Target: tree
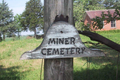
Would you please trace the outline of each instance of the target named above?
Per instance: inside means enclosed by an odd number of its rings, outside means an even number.
[[[8,25],[7,34],[7,36],[12,37],[13,37],[16,32],[18,35],[19,40],[20,38],[20,33],[23,29],[23,27],[21,27],[21,22],[20,24],[21,16],[22,15],[18,15],[18,14],[14,16],[14,21]]]
[[[103,4],[106,9],[113,9],[117,8],[120,4],[120,0],[103,0]]]
[[[21,24],[20,19],[21,21],[21,15],[18,15],[18,14],[14,16],[14,24],[16,31],[18,33],[18,37],[20,40],[20,32],[23,30]]]
[[[1,4],[0,5],[0,30],[3,35],[3,40],[5,40],[5,34],[7,31],[8,26],[7,26],[11,21],[12,23],[13,14],[11,9],[10,11],[8,5],[5,1],[4,3],[4,0],[3,0]]]
[[[73,4],[74,8],[73,6],[74,10],[73,8],[74,12],[74,19],[76,28],[79,30],[83,27],[81,26],[84,26],[83,22],[82,22],[84,14],[85,14],[85,11],[90,10],[96,10],[105,9],[102,3],[102,0],[74,0],[74,6]]]
[[[112,21],[113,20],[120,20],[120,7],[117,7],[115,10],[115,11],[112,15],[109,10],[107,13],[102,12],[104,13],[101,14],[101,17],[96,16],[98,17],[92,19],[93,23],[91,24],[93,24],[93,28],[98,29],[102,29],[103,28],[103,24],[101,24],[101,20],[102,21],[106,20],[105,23],[106,24]]]
[[[5,34],[7,31],[7,27],[8,29],[7,25],[12,22],[13,18],[13,14],[11,9],[10,11],[8,5],[5,1],[4,3],[4,0],[3,0],[1,4],[0,2],[0,32],[2,32],[3,36],[3,40],[5,40]]]
[[[14,20],[11,24],[10,22],[9,25],[8,24],[6,33],[7,37],[13,37],[13,34],[17,33],[16,32],[16,26]]]
[[[36,28],[38,27],[42,29],[43,27],[43,7],[41,3],[41,0],[30,0],[30,1],[26,3],[26,8],[24,12],[23,11],[22,16],[21,23],[25,30],[29,28],[29,30],[34,31],[34,36],[36,39]]]

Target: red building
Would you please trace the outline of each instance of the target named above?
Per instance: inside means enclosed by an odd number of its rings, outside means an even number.
[[[90,11],[86,11],[84,18],[84,23],[85,25],[90,24],[91,31],[92,30],[94,30],[92,24],[93,23],[92,19],[96,17],[96,16],[101,17],[102,12],[105,12],[103,13],[108,14],[108,11],[109,11],[112,16],[113,16],[113,14],[115,11],[115,9],[109,9],[111,10],[96,10]],[[113,20],[109,23],[106,24],[106,20],[100,22],[104,23],[103,24],[103,28],[100,30],[115,30],[120,29],[120,20]]]

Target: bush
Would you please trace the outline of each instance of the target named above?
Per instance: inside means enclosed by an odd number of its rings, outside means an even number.
[[[110,30],[108,31],[97,31],[97,33],[120,33],[120,30]]]

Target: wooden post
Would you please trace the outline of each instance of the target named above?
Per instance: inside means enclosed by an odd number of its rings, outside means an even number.
[[[100,56],[104,56],[104,53],[100,51],[92,50],[88,49],[82,42],[78,33],[76,29],[73,25],[73,1],[71,0],[44,0],[44,21],[44,30],[45,36],[43,41],[40,46],[39,45],[36,49],[24,52],[21,56],[20,58],[21,60],[30,59],[45,59],[44,64],[44,80],[73,80],[73,58],[70,57],[85,57]],[[54,22],[55,21],[53,20],[58,21],[60,22]],[[58,20],[63,20],[65,21],[60,21]],[[53,25],[53,22],[55,23]],[[50,27],[49,29],[47,28]],[[59,45],[58,43],[59,40]],[[62,43],[61,41],[62,39]],[[53,42],[54,40],[54,44]],[[65,17],[67,18],[64,18]]]
[[[45,59],[44,64],[44,80],[73,80],[73,58],[69,58],[65,59]],[[58,16],[62,14],[62,15],[67,16],[69,17],[68,22],[71,24],[73,24],[73,0],[44,0],[44,32],[45,34],[47,30],[53,22],[55,18],[56,15],[58,15]]]

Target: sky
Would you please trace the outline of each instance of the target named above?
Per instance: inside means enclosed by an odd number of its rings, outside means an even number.
[[[12,9],[14,16],[17,14],[23,14],[21,13],[25,10],[26,2],[30,1],[28,0],[3,0],[8,4],[10,11]],[[29,35],[34,33],[29,31],[27,32],[22,32],[21,35]],[[42,4],[44,3],[44,0],[41,0]],[[2,3],[2,0],[0,0],[0,3]]]
[[[19,14],[23,14],[21,13],[25,10],[26,2],[30,1],[28,0],[4,0],[8,5],[11,11],[12,8],[14,15]],[[41,0],[41,1],[43,5],[44,0]],[[2,3],[2,0],[0,0],[0,3]]]

